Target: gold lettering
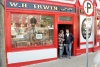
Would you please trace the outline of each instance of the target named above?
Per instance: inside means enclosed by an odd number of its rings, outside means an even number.
[[[45,5],[43,5],[44,10],[45,9],[49,9],[49,6]]]
[[[58,10],[58,7],[54,6],[54,10]]]
[[[42,9],[42,5],[38,5],[38,8]]]
[[[27,4],[26,3],[22,3],[22,7],[27,7]]]
[[[50,6],[50,10],[52,10],[52,8],[54,7]]]
[[[71,8],[66,9],[69,11],[70,9]]]
[[[37,8],[35,3],[34,5],[33,3],[33,7],[36,8]]]
[[[72,11],[72,8],[70,8],[70,11]]]
[[[18,3],[12,2],[10,2],[10,6],[15,7],[17,7]]]

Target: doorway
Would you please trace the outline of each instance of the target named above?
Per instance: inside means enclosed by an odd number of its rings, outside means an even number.
[[[64,35],[66,31],[66,29],[69,29],[69,32],[73,34],[73,25],[71,24],[58,24],[58,35],[60,31],[60,30],[64,30]],[[66,53],[65,45],[64,48],[63,56],[64,56],[68,55]],[[73,45],[72,47],[72,56],[73,54]],[[59,51],[58,52],[59,54]]]
[[[65,35],[65,30],[68,29],[69,29],[69,32],[72,33],[73,33],[72,26],[71,24],[58,24],[58,34],[62,28],[63,31],[64,29],[64,33]]]

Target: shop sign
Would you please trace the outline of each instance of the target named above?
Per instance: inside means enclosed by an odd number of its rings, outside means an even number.
[[[75,8],[62,6],[58,6],[45,4],[39,4],[33,3],[29,3],[25,2],[27,3],[23,2],[6,2],[6,7],[9,8],[14,8],[25,9],[38,10],[44,10],[55,11],[64,12],[68,12],[75,13]]]

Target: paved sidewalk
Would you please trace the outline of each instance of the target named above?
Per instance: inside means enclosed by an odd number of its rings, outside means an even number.
[[[53,61],[45,62],[36,64],[25,66],[21,66],[24,67],[86,67],[86,54],[84,54],[77,56],[73,56],[71,59],[64,57],[62,59],[58,59]],[[92,52],[88,54],[89,60],[88,58],[88,63],[89,67],[92,67],[92,62],[93,58],[97,52]]]

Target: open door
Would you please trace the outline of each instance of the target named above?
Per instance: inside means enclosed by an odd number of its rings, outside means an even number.
[[[70,24],[58,24],[58,35],[60,31],[60,30],[64,30],[64,35],[66,31],[66,29],[69,29],[69,32],[73,34],[73,26]],[[66,54],[66,50],[64,46],[64,51],[63,56],[64,56],[68,55]],[[72,56],[73,54],[73,45],[72,47]],[[58,52],[59,54],[59,51]]]

